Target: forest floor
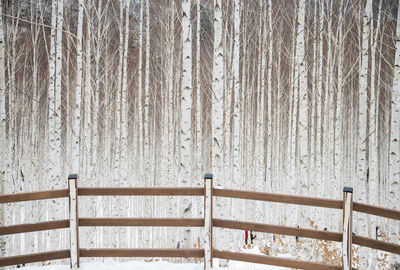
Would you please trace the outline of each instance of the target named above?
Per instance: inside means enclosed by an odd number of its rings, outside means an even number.
[[[108,258],[101,262],[95,262],[81,263],[79,270],[129,270],[133,269],[138,270],[156,270],[160,269],[165,270],[204,270],[204,263],[174,263],[163,261],[155,261],[151,262],[137,261],[117,262],[112,259]],[[212,269],[231,270],[287,270],[290,268],[287,268],[242,262],[238,261],[229,261],[229,266],[225,267],[215,267]],[[70,270],[70,265],[48,265],[46,266],[31,266],[20,268],[24,270]],[[262,254],[258,247],[254,247],[250,249],[240,250],[242,252],[257,254]],[[214,265],[218,265],[218,259],[214,259]],[[281,257],[288,257],[288,255],[278,256]]]
[[[203,270],[204,266],[203,263],[194,264],[186,263],[172,263],[163,261],[153,262],[141,262],[137,261],[121,262],[116,262],[108,261],[103,263],[99,262],[85,263],[81,264],[80,270],[130,270],[134,269],[137,270],[160,270],[158,269],[166,270]],[[212,269],[235,270],[285,270],[289,268],[278,267],[258,264],[247,263],[236,261],[230,261],[228,267],[215,267]],[[20,269],[27,270],[67,270],[71,269],[69,265],[50,265],[48,266],[38,266],[24,267]]]

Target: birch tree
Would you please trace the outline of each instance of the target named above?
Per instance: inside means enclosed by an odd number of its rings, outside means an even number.
[[[123,60],[122,83],[122,116],[121,114],[122,122],[121,120],[122,128],[122,133],[121,137],[122,141],[122,145],[121,158],[123,163],[122,170],[124,173],[122,181],[126,184],[127,182],[126,176],[127,170],[127,150],[128,146],[127,139],[128,119],[127,115],[128,111],[128,95],[127,90],[128,92],[127,78],[128,74],[127,73],[127,67],[129,36],[129,4],[130,1],[125,1],[125,17],[124,40]]]
[[[213,90],[212,107],[212,167],[216,177],[222,177],[222,147],[223,149],[222,140],[223,114],[223,69],[224,65],[223,58],[222,29],[222,19],[221,0],[214,0],[214,47],[212,87]]]
[[[224,147],[223,142],[223,86],[224,73],[223,75],[224,67],[222,35],[222,0],[214,0],[214,20],[213,24],[214,28],[213,53],[212,89],[212,151],[211,149],[212,157],[212,171],[214,175],[214,179],[223,179],[223,151]],[[216,216],[224,216],[222,208],[221,201],[216,200]],[[225,233],[221,238],[223,243],[224,241]]]
[[[144,166],[145,172],[144,176],[146,180],[144,182],[146,186],[151,186],[150,175],[150,145],[149,147],[150,141],[150,132],[149,107],[150,95],[149,90],[150,62],[150,4],[149,0],[146,0],[146,45],[145,49],[146,53],[145,56],[145,63],[144,98],[145,96],[144,103],[144,140],[143,138],[144,146],[145,163]],[[146,199],[146,206],[149,210],[144,212],[148,215],[152,213],[150,209],[151,205],[150,199]],[[148,231],[147,235],[151,235],[151,228],[142,231]],[[146,239],[146,241],[150,241],[151,244],[153,239]]]
[[[368,50],[368,42],[370,35],[370,26],[372,15],[372,0],[367,0],[363,17],[361,57],[361,63],[359,75],[359,98],[358,143],[357,163],[358,175],[358,185],[360,190],[359,195],[365,202],[369,203],[369,187],[368,185],[369,181],[367,172],[369,167],[367,148],[368,141],[367,134],[368,136],[367,123],[369,121],[368,112],[368,102],[367,98],[368,84],[367,80],[368,74],[368,61],[369,57]],[[355,228],[356,232],[359,230],[362,231],[367,231],[366,221],[359,218],[358,223],[361,223],[361,228]],[[364,249],[361,254],[362,262],[365,262],[366,256]]]
[[[5,69],[5,56],[4,47],[5,41],[4,37],[3,12],[3,5],[1,0],[0,3],[0,64],[0,156],[5,157],[7,156],[7,152],[6,129],[6,109],[5,105],[6,91],[6,86],[5,82],[6,78]],[[7,165],[6,162],[7,158],[1,158],[0,165],[0,194],[6,194],[5,186],[6,188],[6,169]],[[4,227],[5,217],[5,207],[2,207],[0,213],[0,224]],[[1,241],[0,244],[0,249],[3,255],[5,253],[5,242]]]
[[[335,182],[337,183],[336,187],[342,187],[343,185],[342,162],[343,158],[342,151],[343,153],[342,120],[342,107],[343,99],[342,101],[343,77],[343,52],[344,54],[343,41],[344,37],[343,36],[343,1],[341,1],[339,5],[338,32],[338,66],[338,82],[336,98],[335,137]]]
[[[237,189],[240,187],[241,173],[240,150],[240,82],[240,38],[241,16],[241,0],[234,0],[234,39],[233,62],[233,81],[234,85],[233,94],[234,101],[233,106],[233,136],[232,145],[233,153],[231,162],[233,169],[233,173],[231,177],[233,178],[233,188]],[[237,201],[233,199],[232,204],[232,218],[237,221],[241,216],[238,210],[240,208]]]
[[[202,158],[202,120],[201,85],[201,81],[200,70],[201,66],[200,57],[201,47],[200,43],[201,35],[201,0],[196,0],[196,12],[197,16],[196,21],[196,151],[195,155],[196,159],[196,164],[197,172],[201,172],[195,174],[197,178],[201,178],[202,170],[202,163],[203,165]]]
[[[82,78],[83,69],[82,58],[82,39],[83,17],[83,0],[80,0],[79,3],[78,16],[77,39],[77,69],[75,95],[75,105],[74,126],[73,133],[74,137],[73,152],[74,152],[73,157],[74,158],[73,163],[73,171],[80,174],[79,168],[80,162],[79,147],[80,143],[80,131],[81,119],[80,115],[81,111],[81,100]]]
[[[145,100],[144,109],[144,140],[146,160],[148,159],[149,151],[148,146],[149,148],[149,139],[150,141],[149,134],[149,99],[149,75],[150,69],[149,71],[150,63],[150,5],[149,0],[146,0],[146,44],[145,53],[146,51],[145,60],[145,83],[144,88],[145,86],[144,94]]]
[[[395,209],[399,209],[398,197],[399,191],[400,167],[400,3],[399,1],[397,16],[395,50],[394,75],[392,92],[391,109],[390,144],[390,161],[390,171],[389,178],[390,176],[389,187],[389,200],[391,204]],[[391,235],[394,239],[398,234],[398,230],[396,231],[395,225],[392,225],[391,230]]]
[[[55,44],[57,21],[57,0],[52,0],[52,8],[51,27],[49,65],[49,75],[48,98],[48,106],[49,110],[48,114],[49,119],[48,120],[49,132],[52,139],[48,138],[49,142],[49,146],[48,157],[49,164],[48,171],[48,179],[55,179],[55,174],[56,164],[53,164],[57,157],[53,156],[55,151],[55,149],[53,133],[55,129],[55,114],[56,114],[54,102],[55,97],[54,93],[55,89],[55,69],[56,63],[55,59],[56,55],[55,50]],[[47,182],[49,189],[51,186],[49,182]]]
[[[52,21],[49,66],[49,86],[48,91],[49,113],[49,132],[48,143],[49,147],[48,162],[48,188],[53,189],[60,185],[61,163],[61,76],[62,54],[62,38],[63,16],[63,0],[52,0]],[[54,202],[53,202],[50,209],[47,210],[46,215],[52,214],[52,218],[54,219],[60,218],[59,206]],[[54,249],[58,241],[54,239],[46,242],[51,242]]]
[[[182,85],[181,108],[181,163],[180,170],[181,184],[184,186],[191,186],[191,167],[192,155],[191,151],[192,139],[191,129],[192,97],[191,99],[192,91],[192,43],[191,14],[191,0],[184,0],[182,3],[182,37],[183,41],[182,54]],[[191,217],[192,213],[192,200],[185,198],[182,204],[182,216],[186,218]],[[190,229],[186,229],[184,237],[184,247],[188,248],[191,247],[191,240]]]
[[[268,51],[268,59],[267,74],[268,78],[267,87],[268,94],[267,95],[268,99],[267,104],[267,111],[268,109],[267,118],[268,116],[267,125],[267,152],[266,157],[267,161],[266,166],[266,181],[268,186],[272,187],[272,167],[271,169],[272,163],[272,66],[273,62],[272,57],[273,44],[272,25],[273,25],[272,18],[272,0],[268,0],[268,38],[269,42]]]
[[[359,136],[358,141],[358,156],[357,160],[358,164],[358,176],[359,184],[363,182],[363,192],[360,193],[363,199],[368,199],[368,181],[367,176],[368,162],[368,158],[366,150],[367,136],[367,128],[366,124],[368,120],[367,101],[367,97],[368,85],[367,81],[368,69],[368,41],[370,34],[370,24],[372,13],[372,0],[368,0],[366,4],[365,11],[363,16],[362,39],[362,43],[361,52],[362,56],[359,77],[359,128],[358,132]]]
[[[300,184],[300,192],[304,194],[309,187],[309,181],[307,165],[307,148],[308,140],[307,136],[308,132],[308,118],[307,111],[308,103],[307,74],[305,54],[305,36],[306,26],[305,28],[306,4],[304,0],[300,0],[299,4],[298,23],[296,47],[296,68],[298,68],[299,84],[299,117],[298,136],[299,166],[300,171],[298,184]],[[303,217],[303,222],[305,222],[305,217]]]

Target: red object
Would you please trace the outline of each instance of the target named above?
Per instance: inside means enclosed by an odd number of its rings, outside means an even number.
[[[245,239],[247,242],[248,238],[248,230],[245,230]]]

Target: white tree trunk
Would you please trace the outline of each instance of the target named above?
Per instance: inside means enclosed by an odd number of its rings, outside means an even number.
[[[343,2],[340,2],[339,7],[339,13],[338,26],[339,30],[338,39],[338,46],[337,50],[338,56],[338,79],[337,83],[338,85],[337,89],[336,104],[336,117],[334,122],[335,124],[335,136],[334,140],[335,144],[334,176],[335,184],[335,190],[339,190],[343,187],[344,183],[343,178],[344,177],[343,172],[342,164],[343,156],[343,146],[342,123],[342,106],[343,102],[342,98],[343,86],[343,68],[344,70],[343,61],[344,49],[343,44],[344,40],[343,31]]]
[[[61,171],[61,79],[62,57],[62,38],[63,16],[63,1],[59,0],[52,0],[52,22],[49,67],[49,86],[48,90],[49,110],[49,120],[48,141],[49,145],[48,158],[48,189],[56,189],[60,186],[62,186],[60,177]],[[49,203],[46,216],[50,219],[57,219],[61,218],[58,204],[54,201]],[[55,238],[53,233],[51,240],[47,240],[48,246],[53,248],[51,249],[59,249],[61,244],[61,238]]]
[[[332,87],[332,70],[333,64],[332,49],[332,41],[333,37],[332,24],[333,24],[332,20],[328,20],[327,23],[328,32],[327,43],[327,50],[325,74],[325,86],[324,103],[323,112],[320,113],[324,115],[323,116],[321,139],[321,155],[322,173],[321,178],[324,183],[326,183],[324,189],[324,196],[328,196],[330,194],[331,186],[332,181],[330,181],[331,173],[331,165],[332,156],[330,151],[332,147],[330,142],[331,128],[330,110],[329,102],[332,95],[331,91]],[[333,2],[329,3],[328,1],[325,7],[328,11],[326,16],[329,18],[332,16],[332,8]],[[330,224],[330,215],[325,214],[323,218],[325,224]]]
[[[212,87],[213,90],[212,107],[212,169],[215,179],[222,176],[222,160],[223,162],[222,153],[222,144],[223,112],[223,69],[224,65],[223,58],[222,29],[222,19],[221,0],[214,0],[214,47]]]
[[[52,0],[52,7],[51,32],[49,67],[49,77],[48,100],[49,111],[48,112],[48,119],[49,123],[47,137],[48,148],[47,155],[47,189],[54,189],[54,180],[56,179],[57,169],[57,157],[55,141],[55,119],[56,115],[55,106],[55,79],[56,71],[55,73],[56,61],[56,53],[55,46],[56,42],[57,12],[57,0]],[[57,219],[57,217],[53,217],[54,213],[52,210],[56,208],[51,202],[46,202],[46,220]],[[51,247],[50,243],[56,242],[56,240],[49,237],[46,241],[46,247],[48,250],[57,248],[54,244]],[[51,203],[52,209],[49,209]]]
[[[288,177],[289,175],[288,183],[283,185],[284,189],[283,190],[291,194],[297,194],[297,161],[298,159],[296,155],[297,153],[296,149],[297,143],[297,133],[298,95],[299,87],[298,83],[299,71],[299,66],[297,54],[298,52],[297,48],[297,44],[299,37],[298,31],[296,31],[296,25],[298,25],[297,18],[295,17],[293,25],[293,48],[291,64],[291,69],[293,69],[293,76],[291,81],[290,90],[292,90],[289,97],[290,106],[289,113],[289,134],[288,159],[289,163],[288,168],[289,168]],[[285,225],[292,226],[296,226],[298,221],[298,215],[297,211],[298,207],[296,205],[296,208],[292,207],[290,213],[286,212],[287,222],[289,222]],[[295,16],[300,13],[297,11]]]
[[[213,93],[212,98],[212,170],[216,183],[223,183],[223,151],[224,147],[223,142],[223,94],[224,64],[222,36],[222,0],[214,0],[214,27],[213,58],[212,89]],[[224,210],[221,208],[220,201],[216,201],[216,212],[215,210],[216,217],[221,217]],[[224,238],[225,234],[222,234],[221,241],[224,242]]]
[[[7,151],[6,126],[6,108],[5,106],[6,88],[5,79],[6,81],[5,72],[5,55],[4,46],[5,42],[4,35],[3,16],[0,16],[0,157],[7,157]],[[5,184],[6,178],[5,179],[7,163],[6,165],[7,158],[1,158],[0,163],[0,194],[5,194],[6,182]],[[5,218],[5,207],[1,207],[0,214],[0,225],[4,226]],[[1,0],[0,3],[0,14],[3,14],[3,5]],[[5,251],[2,245],[1,253],[5,255]]]
[[[396,40],[395,47],[396,45],[394,72],[391,108],[391,115],[390,152],[390,158],[389,191],[389,197],[390,207],[397,209],[400,209],[398,195],[400,191],[399,189],[400,171],[400,2],[398,6],[396,33]],[[393,220],[390,232],[390,239],[398,239],[398,235],[399,231],[396,223]],[[394,255],[392,261],[396,259]]]
[[[86,40],[85,63],[85,79],[84,102],[84,119],[83,144],[80,148],[81,154],[80,161],[81,167],[80,183],[85,184],[88,179],[89,155],[92,145],[90,141],[90,133],[92,125],[91,116],[91,103],[92,87],[91,83],[92,79],[91,74],[91,38],[92,34],[91,32],[92,24],[90,19],[86,19]],[[88,153],[84,156],[83,153]],[[86,16],[90,16],[87,13]]]
[[[321,140],[322,130],[322,124],[323,106],[322,102],[323,84],[322,86],[323,78],[323,38],[324,16],[324,2],[320,3],[319,22],[319,55],[318,74],[318,78],[316,87],[318,92],[314,94],[318,96],[316,102],[318,107],[317,112],[317,124],[316,122],[317,127],[316,140],[317,142],[316,149],[317,175],[317,179],[322,179],[323,174],[322,151],[322,144]],[[321,196],[322,194],[322,189],[319,189],[318,195]]]
[[[129,13],[130,10],[129,5],[130,1],[127,0],[125,3],[125,21],[124,44],[123,62],[122,83],[122,103],[121,128],[121,171],[122,177],[121,179],[124,186],[129,186],[127,176],[128,178],[128,164],[127,151],[129,150],[127,138],[128,124],[128,109],[129,111],[128,102],[128,92],[127,78],[128,74],[127,70],[128,60],[129,29],[129,20],[130,22]],[[132,232],[132,228],[126,228],[128,235]],[[132,203],[132,196],[129,200],[130,204]],[[132,215],[129,211],[127,215]],[[128,239],[132,239],[129,236]]]
[[[80,131],[81,117],[80,113],[81,109],[81,100],[82,78],[82,39],[83,17],[83,0],[79,1],[78,15],[77,38],[77,67],[76,76],[75,101],[74,122],[73,135],[74,139],[73,148],[73,172],[80,175],[80,158],[79,152],[80,140]]]
[[[267,185],[271,188],[266,190],[272,191],[272,132],[272,67],[273,47],[272,24],[273,26],[272,17],[272,0],[269,0],[268,3],[268,38],[269,42],[268,53],[268,63],[267,74],[268,78],[267,87],[268,94],[267,95],[268,99],[267,110],[268,110],[267,117],[268,117],[267,124],[267,153],[266,157],[267,161],[266,166],[266,177]]]
[[[180,184],[183,186],[191,186],[192,179],[191,170],[191,164],[192,158],[191,147],[192,143],[191,122],[192,100],[191,96],[192,92],[192,45],[191,43],[192,39],[191,18],[191,0],[184,0],[182,3],[182,37],[183,41],[182,54],[182,84],[181,107],[181,149]],[[182,217],[187,218],[192,217],[192,200],[185,197],[183,200],[181,207],[181,211]],[[191,238],[190,229],[185,229],[184,240],[184,248],[191,248]]]
[[[378,39],[378,35],[380,28],[381,18],[382,0],[379,1],[376,32],[374,36],[374,22],[370,23],[370,45],[371,49],[370,86],[370,94],[369,99],[370,103],[368,107],[369,127],[369,174],[368,172],[370,196],[371,200],[370,203],[374,205],[378,205],[379,197],[379,184],[378,186],[379,178],[378,157],[379,153],[378,148],[378,122],[379,118],[378,115],[379,105],[378,101],[379,93],[375,90],[376,72],[376,55]],[[368,237],[373,238],[376,232],[375,229],[378,224],[378,220],[376,216],[369,215],[367,216],[368,230]],[[377,261],[377,250],[370,250],[368,256],[372,261],[372,265],[376,265]]]
[[[149,0],[146,0],[146,46],[145,50],[146,52],[145,59],[146,57],[145,66],[145,89],[144,94],[145,98],[145,102],[144,107],[145,105],[144,120],[144,135],[145,133],[144,139],[146,160],[146,164],[150,163],[147,159],[149,158],[149,135],[150,137],[149,126],[149,80],[150,52],[150,15],[149,4],[150,6]],[[148,170],[147,166],[145,170]]]
[[[358,175],[358,180],[357,185],[359,188],[358,194],[358,200],[369,203],[369,181],[367,171],[368,173],[368,161],[367,144],[368,140],[367,136],[368,132],[367,127],[367,121],[369,120],[368,113],[368,102],[367,98],[368,84],[368,61],[369,57],[368,50],[369,45],[368,40],[370,36],[370,26],[372,15],[372,0],[367,0],[363,19],[361,53],[361,64],[359,76],[359,96],[358,143],[357,163]],[[356,221],[355,232],[358,233],[367,231],[367,221],[361,218]],[[362,268],[366,268],[366,254],[364,250],[362,250],[360,263]]]
[[[305,24],[306,8],[306,4],[304,0],[300,0],[299,2],[298,25],[296,47],[296,67],[298,68],[299,84],[299,117],[298,134],[299,168],[299,172],[297,183],[297,190],[300,190],[300,194],[306,194],[309,188],[309,181],[307,164],[308,158],[307,159],[308,151],[307,145],[308,143],[308,115],[307,111],[308,103],[307,75],[305,53],[305,33],[306,29]],[[306,221],[307,215],[305,214],[300,221],[304,224],[297,224],[303,226]],[[303,210],[302,213],[306,213]]]
[[[56,63],[55,59],[56,55],[55,48],[56,41],[57,13],[57,0],[52,0],[52,7],[51,30],[50,43],[49,66],[49,75],[48,98],[48,109],[49,107],[48,116],[49,125],[48,128],[48,146],[49,148],[47,152],[48,158],[47,157],[48,163],[47,187],[48,189],[52,188],[52,181],[55,177],[55,173],[54,170],[56,166],[55,162],[55,158],[54,154],[55,150],[54,142],[55,138],[52,138],[54,132],[55,126],[55,93],[54,95],[55,87],[55,71]],[[48,214],[48,211],[45,213]]]
[[[144,110],[144,169],[145,171],[144,176],[146,180],[144,184],[147,186],[151,186],[152,182],[151,180],[150,167],[150,150],[149,146],[150,140],[150,132],[149,109],[149,90],[150,56],[150,4],[149,0],[146,0],[146,52],[145,59],[146,57],[145,66],[145,88],[144,95],[145,97]],[[151,213],[151,203],[150,199],[146,199],[146,209],[145,213],[148,217]],[[144,231],[146,235],[150,236],[150,239],[146,239],[146,243],[152,243],[151,234],[151,228],[146,228],[142,231]]]
[[[266,162],[269,158],[266,150],[270,147],[264,144],[268,141],[264,137],[271,131],[266,129],[267,125],[266,120],[271,119],[271,115],[266,116],[265,105],[265,82],[266,60],[266,56],[267,52],[264,48],[267,38],[267,30],[265,26],[266,16],[266,6],[263,1],[259,1],[259,33],[258,42],[259,46],[258,55],[258,66],[257,101],[255,105],[257,106],[256,122],[255,155],[254,157],[255,161],[255,168],[254,166],[255,173],[253,189],[267,191],[266,166]],[[262,202],[255,202],[256,208],[257,222],[265,222],[265,219],[267,210],[266,204]],[[271,97],[268,97],[268,101],[270,101]],[[261,238],[257,240],[262,240]]]
[[[139,25],[139,48],[138,71],[138,88],[137,90],[138,94],[137,103],[139,131],[138,140],[138,151],[140,154],[139,164],[144,159],[143,150],[143,96],[142,86],[143,62],[143,4],[144,0],[140,0]],[[143,167],[138,164],[139,168],[141,172],[139,177],[143,177]]]
[[[201,179],[202,173],[202,131],[202,123],[201,90],[201,84],[200,67],[201,69],[200,60],[200,55],[201,49],[200,45],[201,33],[201,1],[197,0],[196,6],[197,18],[196,22],[197,26],[196,33],[196,87],[197,93],[196,100],[197,98],[196,107],[196,163],[197,173],[195,174],[197,178]]]
[[[233,94],[234,98],[233,119],[233,128],[232,126],[233,134],[232,145],[233,153],[233,157],[231,166],[233,167],[233,175],[231,176],[233,180],[233,184],[232,188],[237,189],[241,187],[240,183],[242,180],[240,156],[240,72],[240,38],[241,16],[240,10],[241,8],[241,0],[235,0],[234,5],[234,39],[233,62],[233,81],[234,85]],[[241,217],[239,209],[240,209],[240,203],[236,200],[232,200],[232,216],[233,220],[239,220]]]

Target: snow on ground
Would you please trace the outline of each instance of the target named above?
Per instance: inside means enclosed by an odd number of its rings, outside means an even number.
[[[203,270],[204,267],[203,263],[194,264],[192,263],[173,263],[164,261],[148,262],[138,261],[116,262],[108,258],[103,262],[98,262],[82,263],[79,269],[82,270],[133,270],[131,269],[140,270],[154,270],[158,269],[167,270]],[[286,270],[290,268],[279,267],[259,264],[255,264],[237,261],[230,261],[228,267],[215,267],[212,269],[229,270]],[[20,268],[24,270],[70,270],[70,265],[50,265],[48,266],[33,266]],[[262,254],[257,246],[250,249],[246,249],[240,251],[242,252],[256,254]],[[214,259],[214,265],[218,265],[218,259]],[[281,255],[278,257],[290,257],[290,255]]]
[[[121,262],[115,262],[109,261],[104,263],[98,262],[84,263],[80,266],[79,270],[133,270],[131,269],[140,270],[160,270],[158,269],[167,270],[203,270],[204,268],[203,263],[196,264],[182,263],[172,263],[163,261],[153,262],[141,262],[137,261]],[[214,267],[213,269],[228,270],[284,270],[289,268],[285,268],[272,266],[258,264],[254,264],[236,261],[229,261],[229,267],[223,268]],[[38,266],[24,267],[20,269],[27,270],[68,270],[70,269],[69,265],[51,265],[49,266]]]

